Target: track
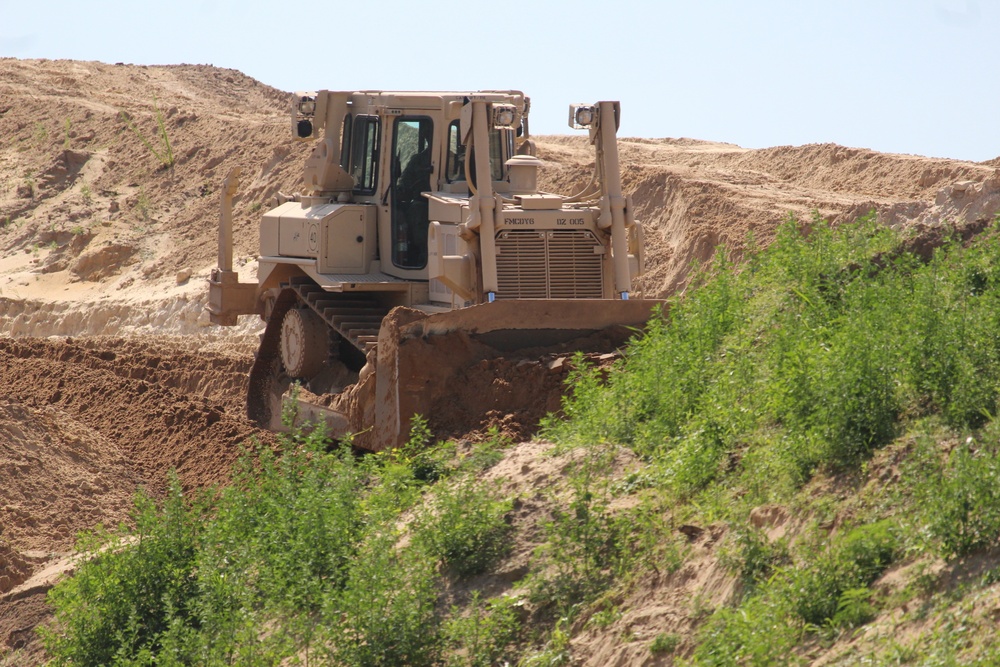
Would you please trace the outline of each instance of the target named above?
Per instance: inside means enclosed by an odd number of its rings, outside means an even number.
[[[388,310],[373,299],[358,294],[344,295],[331,294],[304,278],[293,278],[289,288],[298,295],[300,302],[306,305],[326,322],[331,329],[335,331],[363,354],[376,347],[380,325]]]

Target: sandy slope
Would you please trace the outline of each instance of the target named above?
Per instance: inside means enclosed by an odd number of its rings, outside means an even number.
[[[258,325],[252,321],[232,332],[209,327],[203,314],[206,275],[215,262],[218,188],[228,170],[241,165],[244,176],[235,206],[236,253],[245,279],[254,276],[258,213],[275,193],[295,191],[307,146],[291,141],[285,109],[288,96],[234,71],[205,66],[140,67],[86,62],[0,60],[0,336],[0,371],[0,652],[21,647],[16,659],[30,665],[40,656],[30,630],[45,615],[42,587],[26,581],[69,548],[76,531],[126,519],[130,497],[138,484],[160,485],[168,468],[177,467],[185,484],[199,485],[222,480],[244,438],[268,438],[243,421],[241,399]],[[645,296],[662,297],[683,286],[692,260],[707,261],[720,243],[738,258],[749,233],[765,244],[788,213],[840,221],[875,208],[883,223],[900,226],[991,218],[1000,208],[1000,158],[979,164],[824,145],[747,150],[733,145],[686,139],[625,139],[620,142],[624,185],[646,230],[647,273],[639,285]],[[565,193],[586,184],[593,159],[584,137],[540,137],[543,189]],[[554,383],[545,374],[501,362],[485,363],[468,385],[510,391],[529,370],[539,388],[535,407],[551,404]],[[659,629],[675,611],[654,593],[663,582],[650,583],[648,604],[637,602],[635,621]],[[605,639],[584,634],[579,645],[595,665],[612,655],[630,665],[628,655],[610,649]],[[498,399],[480,418],[504,425],[517,421],[508,402]],[[162,119],[176,164],[167,170],[156,156],[167,148],[157,132]],[[707,564],[692,580],[717,576]],[[514,479],[523,466],[508,466]]]

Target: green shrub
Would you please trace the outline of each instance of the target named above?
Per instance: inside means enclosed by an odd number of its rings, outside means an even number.
[[[434,559],[418,546],[401,550],[397,548],[398,536],[394,530],[375,529],[357,551],[348,572],[347,583],[343,591],[329,597],[324,615],[331,627],[327,647],[336,664],[361,667],[394,667],[401,664],[416,667],[435,664],[439,649],[438,619],[434,611],[437,595]]]
[[[785,589],[780,593],[789,597],[793,611],[806,625],[821,626],[835,618],[843,605],[851,601],[843,599],[846,593],[867,587],[893,562],[898,548],[898,537],[894,531],[894,523],[887,519],[873,524],[860,526],[837,539],[832,546],[813,556],[808,567],[786,570],[782,573]]]
[[[417,521],[414,538],[426,545],[430,553],[441,559],[446,566],[461,576],[478,574],[486,571],[509,551],[511,526],[506,519],[512,505],[510,499],[499,499],[495,491],[476,481],[472,476],[465,477],[435,489]]]
[[[847,589],[840,596],[835,614],[829,620],[831,625],[835,627],[857,628],[868,623],[875,618],[875,609],[871,601],[872,591],[866,587]]]
[[[653,655],[666,654],[673,654],[681,642],[680,636],[674,633],[659,633],[650,644],[650,651]]]
[[[670,299],[668,317],[654,315],[645,333],[630,344],[621,363],[604,373],[577,365],[572,376],[573,394],[564,401],[565,420],[547,419],[544,433],[561,443],[612,442],[626,444],[657,462],[661,478],[682,495],[690,495],[735,471],[746,442],[766,433],[795,447],[771,447],[769,456],[747,458],[749,464],[763,464],[787,477],[779,483],[790,488],[806,479],[818,465],[852,466],[894,437],[901,408],[898,389],[902,365],[898,348],[899,324],[906,312],[893,290],[894,265],[889,267],[884,257],[898,247],[898,237],[869,216],[835,230],[817,217],[807,228],[793,219],[782,225],[772,246],[748,259],[738,274],[719,253],[710,269],[700,271],[685,295]]]
[[[55,665],[106,665],[143,655],[155,655],[162,647],[163,636],[168,632],[183,634],[199,625],[193,602],[197,591],[195,564],[203,508],[200,504],[190,505],[182,493],[176,476],[171,476],[167,496],[160,507],[145,493],[137,494],[133,516],[135,525],[118,535],[99,530],[83,538],[77,548],[82,559],[76,574],[51,590],[47,599],[55,610],[53,624],[42,631],[44,644]]]
[[[567,502],[560,502],[552,512],[552,518],[543,525],[546,540],[538,550],[541,575],[532,581],[532,597],[542,605],[553,604],[558,611],[565,613],[575,604],[593,599],[606,588],[616,574],[620,574],[627,563],[631,532],[627,517],[615,515],[610,509],[611,493],[610,474],[615,450],[611,447],[593,446],[583,450],[582,455],[565,469],[572,492]]]
[[[157,126],[155,145],[139,129],[130,116],[123,111],[119,112],[119,118],[125,123],[127,128],[134,134],[157,160],[163,168],[170,168],[174,166],[175,158],[165,123],[165,117],[154,95],[153,104]]]
[[[793,654],[793,650],[806,631],[831,627],[857,627],[875,617],[869,586],[893,561],[900,549],[893,522],[885,520],[852,529],[829,544],[817,544],[803,554],[804,562],[799,566],[777,568],[774,575],[758,584],[751,595],[735,608],[724,607],[716,611],[698,633],[698,641],[692,660],[695,665],[743,665],[805,664],[805,660]]]
[[[783,540],[772,544],[764,532],[746,524],[738,524],[731,528],[732,550],[722,553],[721,562],[738,575],[744,587],[750,590],[769,579],[777,567],[787,563],[789,556],[786,544]]]
[[[775,665],[803,665],[807,662],[795,654],[794,649],[804,635],[801,624],[790,622],[790,612],[786,604],[786,600],[779,596],[753,596],[738,608],[723,607],[716,611],[698,631],[691,664],[706,667],[730,667],[734,665],[743,665],[757,667],[771,667]]]
[[[412,476],[399,474],[399,466],[383,466],[375,459],[361,466],[347,447],[328,454],[321,430],[306,434],[298,432],[283,438],[284,451],[278,457],[265,447],[244,453],[227,489],[209,494],[214,501],[188,504],[175,478],[161,508],[143,495],[136,500],[136,527],[119,537],[106,532],[90,537],[78,545],[85,554],[97,554],[83,563],[75,576],[56,586],[51,594],[56,620],[44,633],[53,664],[225,664],[274,665],[291,656],[313,654],[324,641],[323,609],[349,585],[368,516],[383,516],[389,503],[413,496]]]
[[[223,491],[217,512],[205,531],[205,542],[199,558],[200,572],[224,573],[230,583],[252,588],[273,604],[280,604],[289,609],[316,609],[321,605],[324,589],[342,587],[359,535],[361,518],[359,506],[362,477],[347,446],[331,454],[325,452],[326,443],[321,432],[313,432],[287,447],[279,458],[264,446],[256,450],[256,464],[249,456],[243,459],[230,486]],[[206,592],[213,588],[206,582]]]
[[[925,514],[929,534],[939,543],[942,555],[946,557],[960,557],[982,548],[994,545],[1000,537],[1000,456],[995,448],[982,447],[971,438],[951,452],[946,463],[927,472],[918,489],[918,495]]]
[[[539,651],[525,657],[517,663],[519,667],[562,667],[570,663],[572,656],[570,645],[571,636],[569,629],[570,617],[561,617],[555,624],[544,647]]]
[[[477,590],[473,595],[465,613],[458,607],[452,607],[451,617],[445,625],[444,632],[445,641],[454,651],[447,662],[450,667],[489,667],[500,664],[514,664],[515,656],[513,651],[521,626],[518,599],[508,596],[502,596],[483,602]]]

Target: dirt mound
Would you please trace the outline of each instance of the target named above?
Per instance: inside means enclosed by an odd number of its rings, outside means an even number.
[[[0,595],[6,593],[26,580],[30,575],[31,567],[26,558],[18,551],[4,541],[0,541]]]
[[[44,593],[36,593],[20,597],[9,595],[0,597],[0,656],[11,656],[8,663],[12,667],[18,666],[29,667],[44,664],[46,658],[35,629],[50,617],[51,611],[46,602]]]
[[[290,193],[300,187],[300,168],[310,146],[292,141],[288,130],[287,95],[234,71],[205,66],[144,67],[68,61],[25,61],[0,59],[0,134],[10,139],[0,151],[0,245],[6,253],[0,264],[0,299],[80,301],[164,291],[180,269],[188,268],[196,278],[205,276],[214,259],[219,185],[230,168],[241,166],[245,175],[234,205],[234,234],[237,262],[252,271],[259,212],[280,189]],[[625,191],[632,193],[637,218],[646,224],[648,271],[639,284],[644,295],[659,298],[684,285],[692,261],[709,261],[720,243],[737,259],[750,232],[760,244],[769,241],[777,224],[790,213],[806,218],[815,213],[838,222],[875,209],[887,224],[902,225],[922,215],[929,222],[996,213],[995,199],[938,201],[961,182],[977,187],[996,176],[997,160],[980,163],[886,154],[828,144],[748,150],[735,145],[686,139],[624,139],[620,146]],[[540,185],[547,191],[569,193],[588,182],[594,158],[585,137],[536,137],[544,163]],[[204,302],[200,281],[192,281],[187,298]],[[170,169],[157,157],[168,145],[175,161]]]
[[[175,468],[185,486],[203,486],[224,481],[231,465],[240,452],[240,445],[253,437],[271,441],[271,435],[252,427],[242,416],[228,412],[225,404],[191,392],[185,385],[185,371],[193,371],[193,357],[185,360],[183,355],[159,355],[148,350],[116,351],[115,347],[86,349],[73,341],[23,340],[0,339],[3,390],[2,398],[31,407],[56,407],[112,442],[131,463],[145,483],[161,483],[168,470]],[[179,362],[189,363],[188,369],[176,367]],[[162,372],[156,369],[162,364],[166,367]],[[232,369],[234,376],[241,371]]]
[[[102,435],[65,412],[52,407],[30,407],[16,403],[0,402],[0,434],[3,474],[0,478],[0,496],[3,500],[0,517],[7,542],[21,550],[64,551],[71,550],[75,534],[102,522],[112,526],[126,518],[131,498],[140,480],[124,452]]]
[[[32,284],[50,252],[68,256],[63,263],[47,263],[50,275],[72,270],[61,282],[101,280],[110,288],[151,287],[159,280],[171,280],[179,267],[188,266],[204,273],[214,259],[219,184],[229,169],[240,165],[247,176],[235,203],[236,255],[243,258],[256,254],[256,215],[263,203],[281,189],[295,190],[306,146],[293,143],[287,128],[287,96],[240,73],[207,66],[142,67],[66,61],[26,61],[0,60],[0,134],[6,138],[0,154],[0,245],[6,252],[30,250],[31,258],[8,256],[0,265],[0,296],[16,289],[25,296],[52,283]],[[72,236],[84,237],[69,247]],[[172,156],[172,165],[166,168],[166,155]]]
[[[489,358],[482,359],[457,372],[450,381],[452,386],[462,387],[461,391],[451,391],[436,400],[431,411],[430,425],[439,437],[480,439],[493,429],[517,442],[535,437],[542,419],[548,415],[561,413],[562,398],[566,392],[568,376],[573,364],[570,354],[574,351],[585,352],[584,361],[588,366],[605,367],[620,357],[619,342],[612,337],[596,336],[562,345],[559,349],[547,349],[528,351],[512,356],[496,352]]]
[[[730,144],[682,139],[625,139],[620,140],[623,188],[631,194],[636,217],[646,228],[647,273],[639,280],[644,296],[662,298],[685,285],[692,262],[709,262],[721,244],[734,260],[741,256],[750,233],[758,244],[769,243],[778,225],[791,214],[807,220],[815,213],[832,222],[843,222],[875,210],[883,224],[902,227],[919,220],[929,225],[993,217],[1000,209],[995,192],[1000,179],[996,165],[881,153],[829,144],[749,150]],[[583,137],[543,137],[538,140],[539,155],[546,163],[541,173],[540,188],[554,192],[571,192],[586,186],[592,166],[591,147]]]
[[[135,491],[141,485],[157,493],[163,486],[168,469],[176,468],[184,485],[199,486],[223,482],[243,443],[254,437],[268,444],[274,435],[254,429],[242,417],[242,399],[250,353],[245,345],[228,346],[209,338],[198,351],[193,339],[0,339],[0,491],[0,652],[18,650],[22,664],[38,664],[42,659],[33,628],[49,614],[44,595],[57,576],[29,585],[49,564],[71,550],[76,534],[100,524],[112,526],[128,519]]]

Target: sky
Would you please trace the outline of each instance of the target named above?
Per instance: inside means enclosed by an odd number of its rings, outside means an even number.
[[[532,134],[571,134],[567,121],[570,102],[622,101],[621,137],[681,137],[733,143],[749,148],[829,142],[881,151],[980,161],[1000,157],[1000,0],[524,0],[409,0],[298,2],[267,0],[175,0],[147,4],[139,0],[0,0],[0,56],[154,64],[199,63],[237,69],[271,86],[288,91],[327,89],[443,90],[518,89],[532,97]]]

